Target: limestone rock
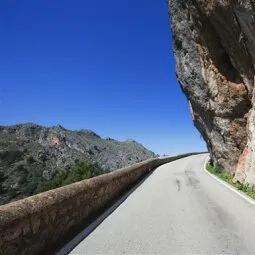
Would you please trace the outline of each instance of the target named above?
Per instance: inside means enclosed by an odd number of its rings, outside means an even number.
[[[176,73],[180,84],[189,101],[194,123],[202,135],[207,144],[214,165],[220,165],[228,171],[235,173],[235,181],[244,182],[255,184],[255,154],[254,150],[255,142],[255,92],[254,88],[255,46],[255,0],[249,0],[169,0],[168,2],[173,38],[173,44],[176,62]]]

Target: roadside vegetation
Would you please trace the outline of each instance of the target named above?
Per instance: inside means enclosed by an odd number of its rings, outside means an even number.
[[[243,192],[247,195],[254,199],[255,199],[255,188],[253,185],[238,183],[233,183],[232,178],[233,180],[233,175],[230,173],[226,172],[223,168],[215,167],[209,164],[207,164],[206,169],[211,173],[215,175],[222,180],[226,182],[237,189]]]
[[[69,169],[61,170],[55,173],[51,180],[42,182],[39,183],[35,191],[35,195],[36,194],[67,185],[76,182],[94,177],[103,174],[107,172],[99,167],[98,165],[94,165],[86,161],[81,161],[77,162],[75,166],[74,166]]]

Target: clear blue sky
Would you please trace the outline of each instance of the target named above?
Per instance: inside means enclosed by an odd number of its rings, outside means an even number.
[[[121,140],[132,138],[142,143],[150,149],[159,154],[173,154],[181,152],[205,150],[205,145],[198,132],[193,126],[189,112],[187,102],[176,80],[175,75],[174,59],[172,51],[170,28],[167,13],[166,1],[131,0],[127,1],[113,0],[99,0],[95,1],[81,0],[19,0],[15,1],[0,1],[0,30],[1,34],[0,49],[0,125],[7,125],[28,122],[33,122],[48,126],[60,124],[69,129],[92,129],[103,137],[108,136]]]

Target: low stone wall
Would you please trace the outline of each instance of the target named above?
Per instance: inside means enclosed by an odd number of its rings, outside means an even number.
[[[125,191],[129,189],[144,176],[155,168],[168,162],[195,154],[196,153],[188,154],[171,157],[152,159],[93,178],[82,181],[20,200],[6,205],[0,206],[0,255],[6,255],[37,254],[45,252],[50,253],[56,245],[63,241],[64,239],[73,229],[82,224],[108,206]]]

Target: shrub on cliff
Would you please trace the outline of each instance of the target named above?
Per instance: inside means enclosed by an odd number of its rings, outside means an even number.
[[[13,163],[22,159],[23,155],[23,152],[18,150],[12,150],[8,151],[9,150],[2,152],[0,152],[0,159],[4,164],[8,165]]]
[[[72,168],[61,171],[56,172],[52,179],[48,181],[46,181],[39,183],[35,191],[35,195],[36,194],[43,192],[60,187],[76,182],[87,179],[106,173],[106,171],[101,169],[98,165],[94,165],[86,161],[78,161]]]
[[[3,182],[6,178],[2,172],[0,172],[0,193],[1,195],[4,189],[2,184]]]

